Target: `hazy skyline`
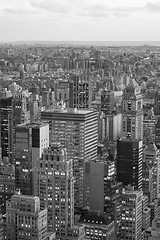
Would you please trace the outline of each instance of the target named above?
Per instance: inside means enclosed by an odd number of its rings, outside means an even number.
[[[132,1],[126,0],[0,0],[0,42],[9,41],[65,41],[160,41],[160,33],[158,28],[160,24],[160,1],[152,0],[149,1],[145,0],[136,0]]]

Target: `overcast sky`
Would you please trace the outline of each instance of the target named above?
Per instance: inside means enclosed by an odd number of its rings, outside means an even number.
[[[14,41],[33,40],[66,41],[70,40],[77,41],[147,41],[160,41],[160,1],[152,0],[0,0],[0,41]]]

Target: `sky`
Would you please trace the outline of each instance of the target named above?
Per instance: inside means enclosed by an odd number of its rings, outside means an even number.
[[[0,0],[0,42],[17,41],[160,41],[160,1],[154,0],[76,0]]]

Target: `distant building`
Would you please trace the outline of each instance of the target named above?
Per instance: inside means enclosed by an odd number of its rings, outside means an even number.
[[[73,74],[72,76],[71,74],[71,79],[69,83],[69,107],[72,108],[82,109],[86,109],[90,110],[91,109],[92,93],[92,89],[90,76],[81,74]]]
[[[47,209],[40,210],[40,201],[38,197],[19,195],[13,195],[10,201],[7,201],[6,208],[6,239],[9,240],[26,239],[31,240],[35,239],[38,240],[46,240],[47,232]]]
[[[117,169],[117,179],[118,181],[123,183],[123,186],[132,185],[136,189],[142,189],[142,162],[143,148],[142,141],[140,140],[123,139],[123,138],[117,141],[117,161],[116,165]]]

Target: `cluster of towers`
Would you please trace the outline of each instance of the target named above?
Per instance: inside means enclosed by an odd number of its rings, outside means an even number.
[[[123,93],[121,105],[116,108],[113,103],[115,98],[113,90],[103,91],[101,99],[101,114],[91,108],[90,87],[82,78],[80,84],[76,77],[70,84],[71,95],[68,108],[48,108],[41,111],[39,121],[16,124],[19,115],[15,114],[15,110],[21,110],[19,105],[13,106],[12,98],[0,99],[0,117],[1,151],[0,180],[0,206],[3,222],[4,234],[6,239],[38,239],[42,240],[49,239],[107,239],[129,239],[142,240],[154,236],[152,225],[156,224],[160,210],[159,206],[160,176],[160,153],[153,142],[146,147],[143,140],[143,99],[140,87],[134,79],[130,80]],[[98,140],[104,141],[108,139],[108,149],[102,144],[98,144]]]

